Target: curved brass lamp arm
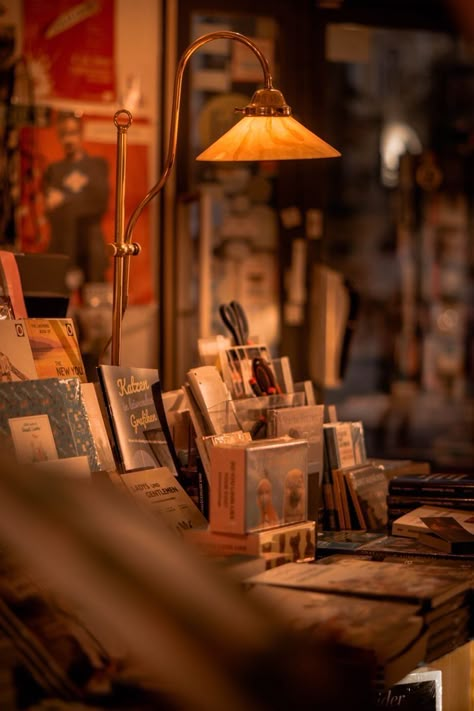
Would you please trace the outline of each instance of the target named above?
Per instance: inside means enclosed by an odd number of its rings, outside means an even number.
[[[164,187],[175,161],[177,146],[178,129],[183,78],[185,68],[192,55],[205,44],[214,40],[223,39],[236,40],[243,43],[255,53],[259,60],[263,69],[265,89],[272,89],[272,79],[267,59],[253,42],[244,35],[231,31],[222,30],[203,35],[190,44],[183,53],[178,65],[175,79],[171,118],[170,136],[167,155],[163,171],[159,180],[141,201],[132,214],[127,225],[124,241],[130,243],[135,225],[141,213],[146,206]]]
[[[265,89],[272,91],[272,79],[267,59],[255,44],[244,35],[232,31],[222,30],[203,35],[190,44],[181,56],[176,72],[172,105],[170,135],[167,155],[162,174],[159,179],[133,211],[124,231],[125,171],[126,135],[132,120],[131,114],[125,110],[117,111],[114,119],[118,134],[117,147],[116,210],[115,242],[111,245],[114,258],[112,331],[111,340],[111,364],[120,365],[121,331],[123,317],[127,306],[130,257],[140,253],[140,245],[131,242],[134,228],[143,210],[148,204],[164,187],[174,164],[176,155],[179,119],[183,78],[184,71],[191,56],[201,47],[210,41],[222,39],[236,40],[244,44],[257,56],[263,71]]]

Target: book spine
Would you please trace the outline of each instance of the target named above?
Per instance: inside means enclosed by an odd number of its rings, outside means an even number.
[[[389,485],[389,494],[400,496],[423,496],[433,498],[470,498],[474,498],[474,484],[468,484],[464,482],[457,484],[453,482],[448,484],[444,483],[407,483],[397,482],[394,480],[390,480]]]
[[[323,522],[323,528],[326,530],[333,531],[338,529],[336,507],[334,493],[332,471],[328,459],[328,454],[327,447],[324,445],[323,454],[324,461],[323,466],[322,493],[324,509]]]
[[[389,509],[394,509],[401,510],[405,513],[422,505],[435,505],[440,507],[470,510],[474,510],[474,498],[452,497],[442,497],[438,498],[423,496],[424,497],[408,496],[390,495],[386,498]]]
[[[324,445],[326,457],[326,465],[331,469],[339,468],[340,464],[338,453],[338,448],[336,432],[335,428],[326,426],[323,428],[324,436]]]
[[[340,482],[337,469],[333,469],[332,473],[334,497],[335,503],[338,526],[339,530],[345,530],[346,526],[344,514],[342,498],[342,494],[340,486]]]

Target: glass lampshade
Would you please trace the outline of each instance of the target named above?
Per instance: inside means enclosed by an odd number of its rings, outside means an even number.
[[[246,116],[209,147],[197,156],[196,160],[203,161],[257,161],[340,157],[340,152],[307,129],[291,116]]]

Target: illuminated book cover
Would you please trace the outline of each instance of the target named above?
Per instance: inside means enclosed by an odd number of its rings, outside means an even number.
[[[33,355],[38,378],[49,378],[53,377],[64,378],[78,377],[82,382],[87,382],[87,379],[73,320],[69,318],[52,318],[48,319],[30,318],[22,321],[27,333]]]
[[[156,408],[152,386],[159,382],[159,375],[157,369],[107,365],[99,365],[98,375],[121,467],[125,471],[129,471],[159,467],[167,467],[174,475],[178,473]]]

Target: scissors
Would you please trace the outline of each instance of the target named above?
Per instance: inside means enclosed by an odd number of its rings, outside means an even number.
[[[245,312],[240,303],[234,300],[226,304],[220,304],[219,311],[222,321],[229,331],[234,341],[235,345],[246,345],[248,342],[249,332],[248,321]]]
[[[259,357],[252,358],[252,368],[253,378],[251,384],[255,394],[266,395],[281,393],[281,388],[277,382],[271,367],[267,361]]]

